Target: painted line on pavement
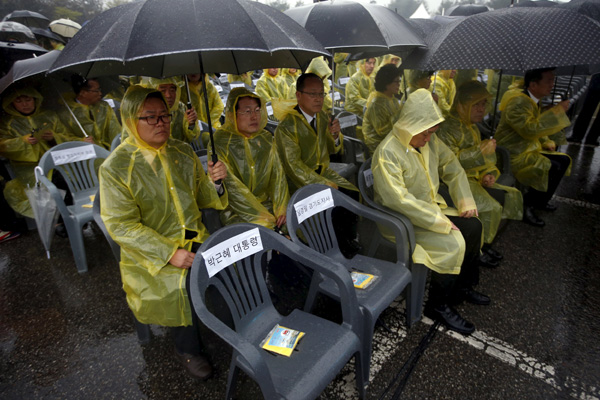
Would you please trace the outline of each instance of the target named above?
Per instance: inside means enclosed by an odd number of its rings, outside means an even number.
[[[600,210],[600,204],[597,204],[568,198],[554,195],[552,199],[557,201],[561,203],[563,203],[574,206],[592,209],[595,210]]]

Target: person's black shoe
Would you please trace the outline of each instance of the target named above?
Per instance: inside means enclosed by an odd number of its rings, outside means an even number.
[[[536,215],[532,207],[526,207],[524,213],[523,218],[523,222],[524,222],[533,226],[539,227],[543,227],[545,226],[545,222]]]
[[[481,249],[490,256],[497,261],[499,261],[503,259],[503,255],[499,252],[495,250],[490,247],[486,247],[488,248]]]
[[[543,211],[552,212],[556,211],[558,207],[555,204],[547,202],[544,206],[537,208]]]
[[[435,307],[425,307],[424,313],[427,317],[435,321],[438,321],[445,325],[449,329],[462,334],[468,335],[474,332],[475,328],[473,324],[461,317],[459,313],[447,304],[443,304]]]
[[[185,354],[186,353],[180,354],[175,347],[174,350],[174,354],[176,359],[185,367],[188,374],[197,379],[201,380],[205,380],[209,378],[212,374],[212,368],[209,362],[204,356],[200,355],[194,356],[195,355]]]
[[[62,238],[68,238],[68,235],[67,230],[64,224],[62,223],[60,224],[58,224],[55,228],[55,234]]]
[[[496,268],[499,266],[499,262],[490,255],[485,252],[480,255],[479,260],[479,265],[489,268]]]
[[[469,303],[479,305],[490,305],[491,300],[488,296],[473,289],[464,289],[460,291],[463,300]]]

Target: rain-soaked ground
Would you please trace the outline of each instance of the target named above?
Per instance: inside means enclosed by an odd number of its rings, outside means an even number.
[[[482,269],[480,290],[492,297],[491,306],[461,305],[458,310],[476,325],[477,332],[468,338],[432,328],[431,321],[424,319],[407,332],[401,312],[402,304],[396,304],[385,312],[383,319],[390,331],[378,326],[375,336],[371,382],[368,391],[368,399],[392,398],[394,394],[406,399],[600,399],[600,193],[600,147],[570,145],[567,150],[574,160],[573,176],[564,179],[554,200],[559,207],[555,213],[540,213],[547,223],[543,230],[515,221],[505,224],[494,247],[506,256],[499,269]],[[217,336],[204,329],[203,336],[208,354],[216,369],[216,375],[206,382],[198,382],[187,376],[172,355],[172,341],[166,329],[152,326],[153,338],[148,345],[139,345],[121,287],[118,268],[101,233],[94,227],[85,230],[89,273],[82,275],[77,274],[67,239],[55,237],[51,259],[47,260],[35,231],[0,246],[0,399],[183,399],[224,398],[230,350]],[[322,395],[323,399],[356,398],[351,368],[347,367]],[[254,382],[242,378],[236,394],[239,399],[255,399],[261,397]],[[306,288],[300,284],[287,296],[300,305]],[[321,302],[320,311],[333,307],[332,303]]]

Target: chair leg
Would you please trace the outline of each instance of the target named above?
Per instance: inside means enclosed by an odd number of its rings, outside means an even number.
[[[370,376],[370,365],[372,353],[372,348],[373,336],[375,327],[376,319],[372,315],[365,313],[364,309],[360,311],[362,311],[363,319],[363,337],[361,341],[362,343],[362,360],[363,380],[364,384],[368,384]]]
[[[426,284],[428,269],[425,265],[419,264],[412,264],[412,281],[407,287],[406,305],[407,321],[407,326],[410,328],[413,324],[421,319],[425,288]]]
[[[233,396],[239,373],[239,369],[235,366],[233,362],[232,362],[229,369],[227,386],[226,393],[226,400],[233,399]]]
[[[84,244],[82,230],[82,226],[78,223],[76,221],[68,220],[65,217],[64,221],[67,231],[75,262],[77,269],[80,274],[87,273],[88,269]]]
[[[151,333],[149,325],[144,324],[138,321],[134,315],[134,323],[136,330],[138,338],[139,343],[143,345],[147,344],[150,342],[151,338]]]
[[[359,397],[361,400],[366,398],[366,387],[368,383],[368,378],[365,382],[364,377],[364,369],[366,368],[364,364],[362,352],[355,354],[354,359],[355,363],[355,367],[356,385]],[[367,369],[367,376],[368,374],[368,367]]]

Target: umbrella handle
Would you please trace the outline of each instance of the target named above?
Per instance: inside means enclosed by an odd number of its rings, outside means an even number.
[[[44,172],[42,168],[43,167],[37,166],[34,169],[34,173],[36,180],[36,186],[40,187],[40,182],[38,176],[38,171],[41,177],[42,176],[44,175]]]

